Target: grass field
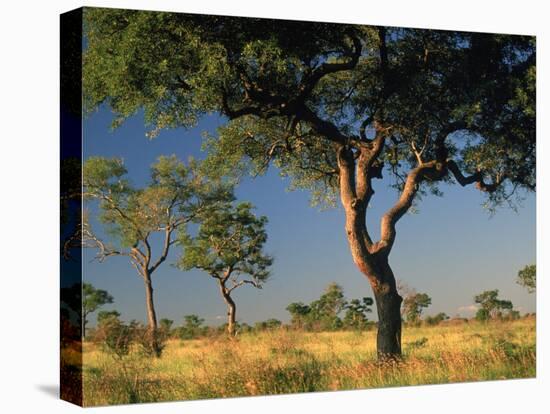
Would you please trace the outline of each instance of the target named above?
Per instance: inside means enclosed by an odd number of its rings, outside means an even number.
[[[136,352],[121,359],[104,352],[96,344],[84,343],[84,405],[89,406],[129,403],[321,391],[518,378],[534,377],[536,373],[535,319],[531,317],[519,320],[485,323],[473,322],[425,327],[405,327],[403,333],[403,361],[383,363],[376,362],[375,343],[375,331],[310,333],[280,330],[244,335],[231,340],[222,337],[184,341],[178,340],[169,341],[160,359],[148,358]]]

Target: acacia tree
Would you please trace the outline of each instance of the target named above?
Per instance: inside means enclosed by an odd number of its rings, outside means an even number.
[[[204,324],[204,319],[194,314],[184,315],[184,324],[177,329],[178,335],[181,339],[192,339],[197,337],[206,333],[208,329]]]
[[[269,268],[273,262],[273,258],[265,254],[263,250],[267,237],[265,227],[267,220],[266,216],[256,217],[252,211],[253,207],[251,203],[244,202],[234,206],[231,202],[221,205],[205,214],[200,221],[197,234],[194,238],[186,234],[182,239],[183,253],[177,265],[183,270],[189,270],[195,268],[202,270],[216,280],[222,297],[227,306],[228,323],[227,330],[230,336],[235,336],[236,304],[232,295],[234,290],[244,285],[250,285],[260,290],[270,275]]]
[[[439,182],[474,185],[487,195],[490,208],[507,201],[520,189],[535,190],[535,37],[383,27],[253,19],[117,10],[89,9],[84,13],[88,46],[84,59],[84,88],[88,109],[107,102],[118,116],[116,125],[142,107],[153,136],[165,127],[192,126],[203,113],[217,111],[228,121],[210,141],[210,172],[249,171],[258,175],[272,163],[292,179],[292,186],[310,189],[315,202],[340,200],[346,217],[345,230],[354,263],[373,288],[379,320],[377,342],[378,354],[382,358],[401,354],[401,304],[389,258],[397,236],[397,223],[420,197],[428,191],[438,193]],[[374,193],[374,180],[380,178],[387,173],[398,193],[397,201],[379,219],[379,237],[367,225],[367,210]]]
[[[338,315],[345,309],[346,303],[342,287],[333,281],[325,289],[319,299],[314,301],[309,304],[310,312],[309,316],[313,324],[317,325],[316,328],[322,330],[332,330],[340,328],[342,326],[342,322]]]
[[[529,293],[534,293],[536,290],[536,265],[528,265],[518,272],[517,281],[518,284],[526,288]]]
[[[513,305],[511,301],[507,300],[503,300],[498,298],[499,290],[495,289],[496,290],[485,291],[480,294],[475,296],[474,299],[475,303],[480,305],[480,307],[476,314],[476,319],[481,320],[485,320],[502,316],[502,311],[507,310],[511,313],[513,310]]]
[[[431,298],[425,293],[420,293],[414,292],[404,297],[403,305],[403,313],[406,317],[408,322],[417,323],[419,320],[423,311],[423,308],[428,308],[431,304]]]
[[[353,299],[345,305],[346,312],[343,321],[344,326],[351,328],[360,330],[366,328],[368,325],[368,319],[367,314],[372,311],[370,307],[374,304],[373,299],[369,297],[363,297],[361,300],[357,299]]]
[[[113,303],[113,297],[105,290],[97,289],[92,285],[88,283],[82,283],[82,331],[83,337],[85,337],[87,321],[87,316],[95,311],[104,305]]]
[[[166,157],[162,156],[151,168],[151,182],[144,188],[134,188],[125,177],[127,172],[121,160],[98,157],[89,158],[84,164],[83,173],[83,191],[87,200],[98,200],[100,213],[99,218],[113,237],[114,244],[107,244],[95,235],[88,221],[84,222],[82,229],[82,239],[86,247],[96,248],[98,252],[96,258],[101,261],[113,256],[126,256],[144,282],[148,329],[153,353],[160,356],[161,348],[157,340],[157,318],[154,302],[152,276],[167,258],[172,246],[178,242],[177,236],[184,228],[187,223],[197,219],[204,211],[219,202],[225,202],[232,199],[232,193],[225,185],[213,182],[206,183],[199,173],[197,164],[193,162],[186,166],[174,156]],[[151,240],[155,234],[160,234],[162,241],[159,252],[155,252],[155,245]]]
[[[291,326],[292,326],[298,329],[309,329],[310,322],[309,324],[311,310],[310,306],[305,304],[302,302],[293,302],[288,305],[285,309],[290,313],[291,317]]]

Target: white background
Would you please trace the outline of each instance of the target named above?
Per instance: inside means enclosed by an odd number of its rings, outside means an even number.
[[[385,25],[530,34],[537,34],[538,60],[538,141],[537,242],[538,274],[537,379],[295,395],[139,405],[89,409],[91,411],[126,413],[181,412],[267,413],[294,412],[360,412],[487,413],[548,412],[548,396],[550,388],[548,304],[544,302],[549,291],[546,280],[549,246],[543,235],[547,233],[549,220],[542,213],[550,210],[548,201],[549,147],[547,143],[548,125],[549,44],[548,15],[542,0],[488,1],[475,0],[443,1],[404,0],[400,1],[334,0],[330,2],[289,0],[285,1],[174,1],[99,1],[82,3],[78,1],[7,1],[2,2],[0,14],[0,352],[0,412],[9,413],[38,411],[42,413],[70,413],[81,409],[57,399],[58,369],[58,178],[59,136],[58,107],[59,13],[84,5],[150,9]]]

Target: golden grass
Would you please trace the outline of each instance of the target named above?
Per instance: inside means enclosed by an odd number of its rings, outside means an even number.
[[[155,359],[144,357],[136,353],[122,359],[116,359],[91,343],[84,344],[84,404],[88,406],[124,403],[225,397],[350,389],[535,377],[535,321],[533,317],[511,322],[469,323],[428,327],[406,327],[403,333],[403,361],[382,364],[376,361],[375,331],[309,333],[281,330],[246,335],[230,340],[222,337],[184,341],[176,340],[169,341],[161,358]]]

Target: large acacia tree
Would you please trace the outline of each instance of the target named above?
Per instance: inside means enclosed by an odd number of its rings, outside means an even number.
[[[315,202],[333,202],[339,198],[346,216],[345,230],[354,263],[373,288],[379,318],[377,344],[380,357],[399,355],[401,350],[400,298],[389,259],[397,234],[396,225],[419,197],[429,191],[437,193],[440,182],[474,185],[487,195],[490,207],[509,201],[521,190],[535,190],[535,41],[533,37],[401,28],[301,22],[117,10],[87,9],[84,16],[88,45],[84,59],[84,86],[88,110],[107,103],[117,115],[116,125],[142,108],[152,136],[164,128],[193,126],[201,115],[212,111],[221,114],[227,122],[210,141],[210,171],[224,174],[231,171],[261,173],[272,163],[293,180],[293,186],[310,189]],[[389,174],[398,193],[397,201],[379,219],[379,234],[366,226],[368,207],[374,192],[374,180],[382,177]]]

